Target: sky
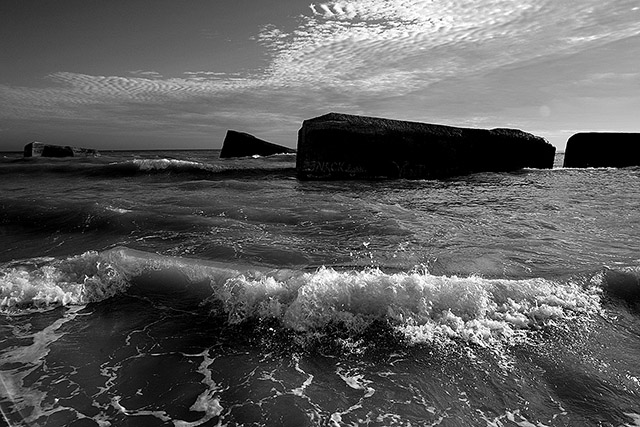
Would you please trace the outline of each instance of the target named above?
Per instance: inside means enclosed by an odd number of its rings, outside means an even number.
[[[561,151],[572,134],[584,131],[640,132],[640,3],[636,0],[346,0],[311,3],[307,0],[0,0],[0,151],[20,150],[31,141],[106,149],[220,149],[228,128],[246,132],[271,142],[295,148],[302,121],[331,111],[455,126],[487,128],[504,127],[518,128],[546,138]]]

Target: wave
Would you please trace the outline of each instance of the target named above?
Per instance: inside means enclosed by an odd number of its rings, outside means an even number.
[[[633,305],[640,303],[640,267],[628,266],[628,267],[617,269],[606,267],[595,275],[594,278],[598,283],[601,283],[608,296],[622,301],[628,304]]]
[[[185,280],[180,285],[184,287],[205,279],[209,282],[216,282],[238,274],[238,270],[228,268],[223,264],[201,260],[196,261],[174,257],[166,257],[123,247],[118,247],[101,252],[93,251],[66,258],[44,257],[13,261],[0,265],[0,310],[6,314],[19,313],[24,311],[43,310],[69,305],[82,305],[101,301],[126,292],[133,286],[143,289],[146,285],[145,278],[152,273],[158,273],[153,279],[162,279],[162,274],[169,276],[176,271],[185,276]],[[151,291],[159,292],[166,291],[161,281]],[[177,291],[177,287],[169,290]]]
[[[114,159],[107,156],[92,158],[73,158],[61,159],[39,158],[13,159],[0,162],[0,175],[27,175],[35,177],[53,175],[72,177],[104,179],[111,178],[152,177],[156,179],[181,180],[188,179],[205,179],[209,180],[228,179],[250,179],[270,177],[296,177],[295,154],[280,154],[266,157],[258,156],[222,160],[216,159],[209,162],[179,159],[166,157],[160,158],[139,158],[128,160],[108,161]],[[558,166],[551,169],[543,169],[527,168],[509,173],[514,174],[537,172],[542,173],[595,173],[619,172],[620,168],[565,168]],[[621,168],[628,173],[636,173],[640,171],[640,167]],[[494,173],[488,172],[480,172],[466,177],[483,176]]]
[[[47,235],[51,233],[65,233],[97,231],[105,233],[118,232],[127,234],[137,229],[137,222],[142,222],[151,226],[157,226],[162,229],[170,225],[170,220],[152,212],[127,208],[106,203],[83,200],[61,199],[42,199],[35,203],[32,199],[16,198],[7,198],[2,201],[2,209],[0,213],[0,226],[5,228],[7,233],[19,232],[23,230],[28,230],[32,233]]]
[[[52,174],[70,176],[94,178],[121,178],[141,176],[172,177],[200,179],[210,179],[236,177],[240,178],[245,177],[249,178],[266,175],[278,175],[293,176],[295,172],[295,157],[273,157],[248,158],[235,161],[234,160],[213,164],[195,161],[169,158],[137,159],[107,163],[103,158],[83,160],[75,159],[52,159],[20,160],[2,163],[0,167],[0,175],[18,174],[41,175]]]
[[[541,278],[514,280],[432,275],[422,270],[390,274],[374,269],[341,271],[324,266],[314,271],[273,270],[202,260],[163,256],[121,247],[100,252],[93,251],[67,258],[37,258],[0,264],[0,311],[6,314],[18,314],[62,306],[96,303],[119,295],[166,296],[168,300],[190,300],[189,304],[206,305],[232,325],[254,322],[274,322],[294,334],[313,334],[331,328],[337,328],[353,336],[361,335],[374,324],[384,324],[411,344],[460,340],[484,346],[510,342],[524,337],[531,331],[572,319],[587,319],[601,312],[602,292],[630,279],[625,271],[622,278],[604,270],[588,278],[558,282]]]

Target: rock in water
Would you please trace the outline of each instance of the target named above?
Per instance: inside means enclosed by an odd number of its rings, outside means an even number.
[[[298,135],[297,158],[297,173],[300,179],[345,179],[406,178],[411,179],[440,178],[485,171],[511,171],[526,167],[537,168],[552,168],[556,148],[543,138],[515,129],[473,129],[334,113],[325,115],[304,121]]]
[[[35,141],[24,146],[24,157],[76,157],[99,156],[98,150],[79,147],[54,145],[52,144],[47,144]]]
[[[222,149],[219,158],[244,157],[258,155],[263,156],[287,153],[294,153],[297,151],[292,149],[262,140],[250,134],[232,130],[228,130],[224,140]]]
[[[563,167],[581,168],[590,167],[617,167],[640,166],[640,133],[578,133],[571,136],[567,142]]]

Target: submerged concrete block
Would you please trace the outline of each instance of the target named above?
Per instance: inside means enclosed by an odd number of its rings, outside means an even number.
[[[486,171],[498,172],[515,170],[527,167],[536,168],[552,168],[556,148],[543,138],[515,129],[473,129],[334,113],[325,115],[304,121],[298,135],[297,158],[297,174],[300,179],[363,179],[396,178],[420,179],[439,178]]]
[[[62,146],[34,141],[24,146],[24,157],[76,157],[99,156],[98,150],[88,148],[69,146]]]
[[[598,167],[617,167],[640,166],[640,133],[616,133],[594,132],[592,133],[578,133],[571,136],[567,142],[563,166],[575,168]]]
[[[262,156],[289,153],[295,153],[296,150],[276,144],[265,141],[247,133],[232,130],[228,130],[224,140],[222,149],[219,158],[244,157],[257,155]]]

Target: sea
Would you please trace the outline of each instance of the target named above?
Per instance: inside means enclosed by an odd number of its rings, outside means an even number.
[[[482,173],[437,180],[302,181],[295,177],[295,154],[220,160],[218,150],[188,151],[119,151],[86,158],[23,158],[21,153],[0,153],[0,422],[10,426],[502,426],[640,426],[640,168],[564,169],[560,152],[552,169],[525,169],[507,173]]]

